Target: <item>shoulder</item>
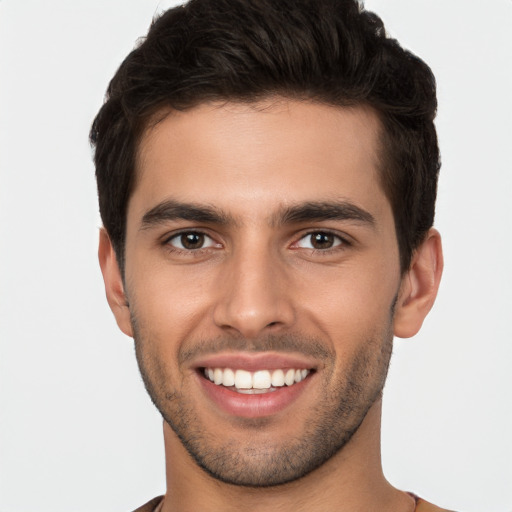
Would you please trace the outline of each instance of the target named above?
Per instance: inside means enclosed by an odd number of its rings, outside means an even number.
[[[420,498],[416,498],[417,502],[415,512],[453,512],[436,506]]]
[[[164,496],[160,496],[153,499],[144,505],[134,510],[133,512],[155,512],[158,506],[161,502]]]

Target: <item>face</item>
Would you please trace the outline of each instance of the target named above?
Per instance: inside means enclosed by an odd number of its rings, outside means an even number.
[[[138,361],[147,389],[164,418],[195,461],[210,474],[223,481],[250,486],[277,485],[300,478],[340,452],[379,399],[387,371],[392,344],[393,310],[400,284],[399,256],[391,207],[380,186],[378,176],[378,118],[367,108],[344,109],[311,103],[282,100],[247,106],[233,103],[203,105],[184,113],[172,113],[143,136],[138,162],[138,180],[128,208],[124,292],[130,319],[117,318],[122,328],[135,338]]]

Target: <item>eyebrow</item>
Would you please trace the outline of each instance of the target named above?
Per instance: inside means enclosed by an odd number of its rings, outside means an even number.
[[[296,224],[311,221],[321,222],[331,220],[354,221],[369,225],[373,227],[375,223],[374,217],[367,211],[349,202],[343,201],[333,202],[307,202],[283,207],[270,218],[270,225],[275,226],[290,224]],[[209,205],[200,205],[192,203],[186,203],[174,200],[165,200],[149,210],[143,216],[141,223],[140,230],[148,229],[156,225],[171,221],[182,220],[221,225],[238,225],[233,217],[219,209]]]
[[[167,200],[160,203],[145,213],[142,219],[140,229],[143,230],[169,221],[182,220],[205,223],[223,225],[235,223],[231,216],[212,206],[204,205],[197,205],[193,203],[185,203],[173,200]]]
[[[371,213],[347,201],[335,201],[333,202],[308,202],[290,206],[284,208],[276,215],[272,218],[272,224],[287,224],[300,223],[310,221],[315,221],[319,222],[332,220],[345,221],[354,221],[369,225],[373,228],[376,224],[375,219]]]

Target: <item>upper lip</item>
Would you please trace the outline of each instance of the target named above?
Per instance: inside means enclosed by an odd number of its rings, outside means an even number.
[[[318,366],[318,361],[306,356],[292,353],[264,352],[260,353],[236,352],[226,352],[198,358],[192,365],[197,368],[221,368],[242,369],[248,371],[286,369],[292,368],[297,369],[316,369]]]

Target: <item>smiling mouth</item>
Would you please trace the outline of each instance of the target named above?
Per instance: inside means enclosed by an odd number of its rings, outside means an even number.
[[[289,387],[301,382],[311,374],[313,369],[295,368],[268,370],[260,370],[252,372],[240,369],[222,368],[214,368],[206,367],[201,369],[201,374],[213,384],[227,388],[232,391],[243,394],[262,394],[276,391],[284,387]]]

